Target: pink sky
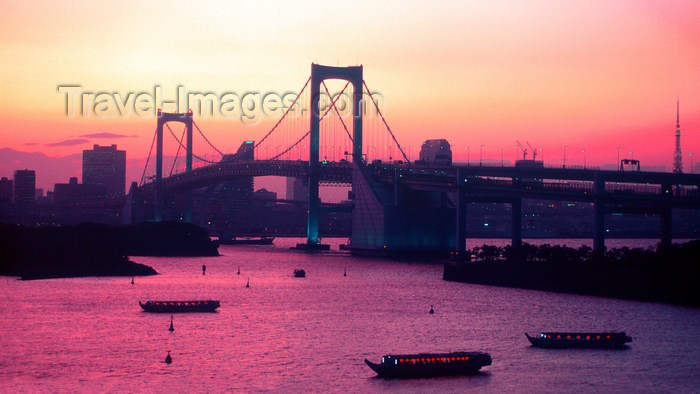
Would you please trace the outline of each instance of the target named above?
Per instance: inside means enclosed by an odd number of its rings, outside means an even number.
[[[506,161],[515,159],[517,140],[540,149],[546,163],[561,165],[566,144],[568,164],[583,165],[584,153],[588,167],[615,163],[618,151],[642,161],[643,165],[663,166],[670,171],[673,156],[676,100],[679,96],[685,168],[690,169],[690,154],[700,153],[700,5],[697,1],[578,1],[362,2],[350,4],[339,1],[246,4],[223,2],[178,3],[129,1],[106,5],[93,2],[4,2],[0,7],[0,91],[1,147],[59,157],[79,153],[95,144],[117,144],[131,160],[146,158],[156,123],[155,117],[132,116],[103,119],[65,116],[65,98],[56,90],[58,85],[80,85],[88,92],[150,92],[156,84],[171,98],[179,84],[194,92],[298,92],[309,75],[311,62],[336,66],[363,64],[367,85],[384,96],[386,117],[402,145],[411,147],[414,158],[423,139],[447,138],[452,144],[455,159],[477,158],[482,144],[484,159],[500,160],[501,147]],[[235,151],[243,140],[259,140],[277,119],[266,119],[253,127],[234,119],[201,118],[195,120],[213,143],[224,151]],[[32,168],[29,163],[0,163],[0,176],[12,176],[13,164]],[[68,180],[38,176],[43,188]],[[99,133],[120,134],[126,138],[84,137]]]

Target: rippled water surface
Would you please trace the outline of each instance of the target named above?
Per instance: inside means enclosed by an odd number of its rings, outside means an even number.
[[[257,391],[406,392],[584,392],[672,391],[691,392],[700,390],[700,309],[476,285],[442,281],[442,265],[355,258],[336,252],[312,255],[288,251],[295,240],[279,240],[272,246],[221,246],[221,257],[197,258],[131,258],[155,268],[161,276],[126,278],[82,278],[23,281],[0,276],[0,392],[83,392],[87,391],[134,392],[176,390],[182,392]],[[489,351],[494,363],[477,376],[412,380],[381,380],[362,361],[366,358],[378,362],[384,353]],[[624,330],[634,339],[628,351],[587,350],[544,350],[530,347],[523,332],[535,333],[546,330]],[[170,315],[144,313],[137,302],[151,299],[221,299],[219,312],[174,315],[175,332],[168,332]],[[306,269],[307,278],[292,278],[295,267]],[[173,364],[163,363],[168,350],[172,350]],[[206,275],[202,275],[201,264],[207,264]],[[428,313],[432,304],[436,314]]]

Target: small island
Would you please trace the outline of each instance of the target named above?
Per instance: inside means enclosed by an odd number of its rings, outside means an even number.
[[[485,245],[472,249],[473,261],[458,263],[447,263],[444,268],[443,280],[566,293],[693,306],[700,306],[700,293],[697,288],[700,275],[698,260],[700,253],[700,240],[689,242],[655,250],[636,248],[615,248],[599,253],[586,246],[577,249],[558,245],[534,245],[524,244],[518,251],[509,246],[501,247]]]
[[[153,268],[129,260],[128,255],[169,256],[218,256],[218,245],[211,241],[205,230],[193,224],[169,222],[160,223],[143,223],[132,226],[115,227],[104,224],[87,223],[71,226],[48,226],[37,228],[26,228],[22,226],[0,223],[0,275],[17,276],[24,280],[54,278],[96,276],[141,276],[158,274]]]

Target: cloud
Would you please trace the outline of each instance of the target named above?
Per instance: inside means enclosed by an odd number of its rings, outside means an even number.
[[[24,145],[31,146],[35,146],[39,145],[38,143],[34,142],[27,142],[29,143],[24,143]]]
[[[91,134],[81,135],[78,137],[89,138],[130,138],[137,137],[137,135],[126,135],[103,132],[101,133],[95,133]]]
[[[46,144],[46,146],[56,147],[61,146],[72,146],[77,145],[84,144],[89,142],[89,140],[82,138],[78,138],[80,139],[72,139],[61,141],[56,143]]]

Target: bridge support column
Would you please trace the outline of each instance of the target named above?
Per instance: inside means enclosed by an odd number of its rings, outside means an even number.
[[[158,222],[162,221],[162,192],[161,187],[163,159],[163,126],[164,122],[161,121],[161,113],[159,109],[158,116],[156,142],[156,171],[154,205],[154,221]]]
[[[353,108],[353,126],[354,132],[353,161],[359,164],[362,160],[362,112],[361,103],[363,88],[362,66],[352,67],[334,67],[312,64],[311,73],[310,135],[309,168],[309,199],[307,219],[307,239],[306,244],[297,244],[297,249],[312,250],[329,249],[329,245],[320,245],[318,240],[319,236],[319,176],[318,172],[319,158],[320,124],[320,110],[319,106],[320,92],[320,84],[327,79],[339,79],[349,81],[353,86],[354,93]]]
[[[596,202],[594,205],[594,218],[593,241],[593,251],[605,251],[605,220],[604,222],[605,210],[603,202]]]
[[[516,198],[511,203],[512,227],[511,231],[512,233],[512,247],[515,251],[522,247],[522,198]]]
[[[166,122],[179,122],[185,124],[186,128],[186,172],[192,171],[193,145],[193,114],[191,111],[187,113],[171,113],[163,112],[159,108],[157,114],[156,159],[156,178],[155,187],[154,220],[157,222],[162,221],[163,192],[161,187],[163,160],[163,127]],[[186,204],[185,221],[192,222],[192,201],[191,192],[185,193]]]
[[[466,237],[467,225],[466,221],[467,217],[467,199],[465,186],[466,172],[463,168],[458,168],[457,179],[456,213],[455,250],[451,256],[452,260],[464,261],[469,260],[470,256],[466,252]]]
[[[605,182],[601,173],[596,173],[594,180],[594,193],[595,197],[594,208],[593,250],[597,252],[603,252],[605,249],[605,204],[604,200]]]
[[[661,222],[660,235],[660,248],[668,248],[672,246],[672,208],[667,208],[662,211],[660,215]]]

